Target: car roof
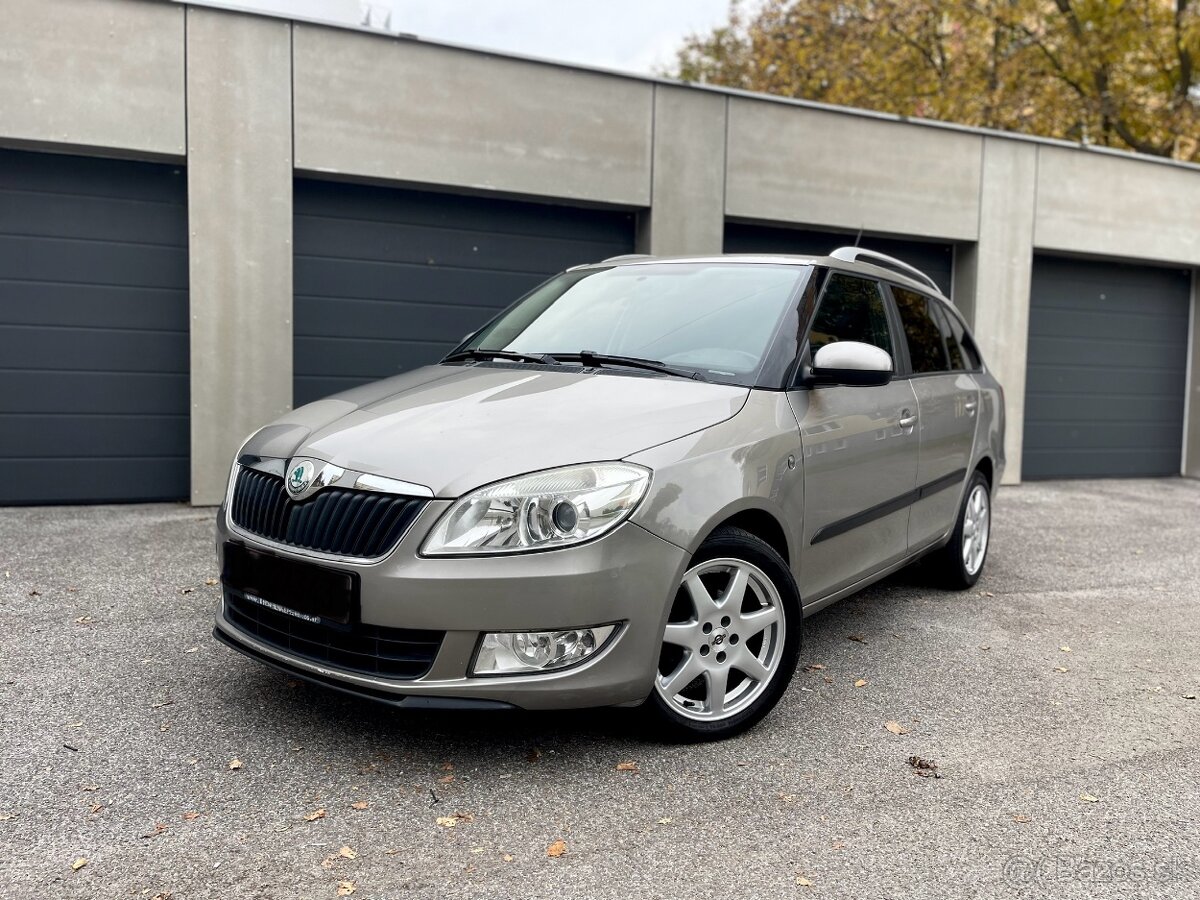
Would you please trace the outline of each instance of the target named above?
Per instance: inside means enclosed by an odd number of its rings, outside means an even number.
[[[892,282],[932,296],[952,305],[949,299],[928,275],[898,259],[858,248],[840,248],[829,255],[757,254],[725,254],[701,256],[657,256],[645,254],[630,254],[612,257],[602,261],[573,267],[572,271],[589,268],[686,263],[733,263],[769,265],[818,266]],[[910,269],[915,275],[908,275],[903,269]],[[883,265],[870,262],[873,258]]]

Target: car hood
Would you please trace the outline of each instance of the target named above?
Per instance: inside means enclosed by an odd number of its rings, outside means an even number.
[[[532,471],[585,462],[618,459],[726,420],[740,411],[748,395],[748,388],[665,377],[483,365],[479,366],[433,366],[354,389],[298,408],[255,434],[242,450],[245,454],[283,458],[303,456],[326,461],[348,470],[380,475],[426,486],[438,497],[456,497],[477,486]]]

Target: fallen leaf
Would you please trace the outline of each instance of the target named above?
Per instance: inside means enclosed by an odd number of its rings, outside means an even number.
[[[195,819],[200,817],[202,813],[195,811],[190,811],[183,814],[182,818],[187,821],[191,821]]]
[[[447,761],[440,766],[443,771],[454,771],[454,763]]]
[[[84,785],[80,788],[86,792],[93,792],[99,789],[99,785]]]
[[[173,895],[171,891],[166,891],[155,895],[151,900],[171,900]]]
[[[832,684],[834,683],[834,679],[832,677],[828,676],[824,676],[823,681],[827,684]]]
[[[866,643],[865,639],[862,635],[856,634],[852,634],[847,636],[848,640],[860,643]]]
[[[455,778],[454,774],[448,774],[437,779],[438,783],[443,784],[448,784],[454,782]]]
[[[356,886],[354,881],[339,881],[337,889],[337,896],[348,896],[354,893]]]
[[[979,649],[983,651],[987,651],[991,650],[991,646],[989,645],[980,645]]]
[[[854,684],[855,688],[859,688],[867,686],[868,681],[864,679],[858,679]]]
[[[506,853],[502,855],[502,860],[506,863],[510,863],[514,861],[515,857],[512,854]]]
[[[531,763],[535,763],[538,762],[542,755],[542,751],[538,748],[534,747],[535,748],[530,748],[526,755],[526,759]]]
[[[938,765],[934,762],[915,755],[908,758],[908,764],[916,770],[915,774],[924,777],[942,778],[942,777],[937,771]]]
[[[143,839],[153,838],[163,833],[168,830],[166,823],[155,822],[153,830],[150,832],[139,836]]]
[[[85,615],[77,618],[74,620],[76,624],[89,624],[94,621],[93,617]]]
[[[830,849],[835,850],[841,850],[845,849],[845,843],[841,841],[834,841],[831,845]]]
[[[670,817],[665,817],[657,820],[656,824],[661,825],[668,825],[672,823],[673,819]]]
[[[216,586],[220,581],[216,578],[211,578],[211,577],[204,580],[205,586]]]
[[[243,768],[243,764],[240,759],[234,758],[236,759],[231,760],[228,766],[229,770],[239,770]]]
[[[1064,645],[1059,648],[1061,652],[1065,652],[1067,653],[1072,652],[1071,648],[1066,645]]]
[[[909,733],[909,729],[894,721],[889,721],[884,724],[885,729],[895,735],[901,735]]]
[[[0,821],[8,821],[17,818],[19,815],[19,813],[2,812],[4,813],[0,813]]]
[[[992,592],[988,591],[984,591],[984,596],[989,597],[993,597],[996,595]]]
[[[1014,814],[1012,817],[1014,822],[1021,823],[1027,823],[1031,821],[1031,817],[1026,815],[1020,814]]]
[[[567,843],[563,840],[559,839],[550,844],[546,851],[546,855],[551,858],[557,858],[562,856],[567,853]]]
[[[1058,673],[1066,673],[1070,670],[1066,667],[1054,667],[1054,671]]]
[[[199,648],[197,647],[192,647],[184,651],[187,654],[195,653],[198,652]]]
[[[788,803],[793,803],[796,799],[796,795],[789,793],[779,793],[778,797],[782,801]]]
[[[805,876],[801,874],[797,874],[796,879],[796,883],[798,886],[809,887],[813,887],[813,882]]]
[[[93,804],[89,809],[89,813],[93,815],[97,814],[99,812],[104,808],[103,804]]]
[[[361,811],[362,810],[366,810],[369,806],[369,801],[355,801],[350,804],[350,808]]]
[[[804,671],[818,671],[826,669],[825,664],[815,663],[804,666]]]
[[[337,854],[338,857],[350,860],[354,860],[358,857],[358,853],[352,848],[348,846],[342,846],[339,850]]]
[[[78,722],[66,723],[64,727],[72,728],[76,728],[83,727],[84,723],[85,722],[79,721]]]
[[[71,865],[72,871],[78,871],[88,864],[89,860],[88,858],[80,857],[75,860]]]
[[[626,761],[620,762],[615,766],[617,771],[638,773],[638,767],[636,762],[630,761]]]
[[[1084,802],[1093,803],[1099,802],[1099,798],[1090,794],[1085,792],[1086,793],[1081,793],[1079,799]]]
[[[324,808],[320,808],[304,816],[304,820],[308,822],[312,822],[326,817],[326,811]]]
[[[459,823],[468,823],[473,821],[473,815],[469,813],[455,813],[455,815],[439,817],[436,820],[436,824],[443,827],[450,828],[456,827]]]

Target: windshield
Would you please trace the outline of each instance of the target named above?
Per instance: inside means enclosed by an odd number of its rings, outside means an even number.
[[[760,369],[798,285],[810,271],[804,266],[737,263],[660,263],[567,272],[541,286],[466,342],[459,350],[503,351],[531,355],[572,355],[582,351],[656,361],[675,368],[691,370],[713,380],[749,383]]]

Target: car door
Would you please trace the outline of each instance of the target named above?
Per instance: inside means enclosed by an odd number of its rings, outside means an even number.
[[[817,603],[905,556],[907,549],[909,506],[917,475],[918,441],[914,433],[917,405],[910,381],[901,378],[883,386],[795,385],[788,397],[799,424],[802,448],[804,508],[798,583],[806,606]],[[857,341],[877,346],[894,355],[898,334],[893,333],[881,285],[876,281],[834,271],[829,273],[803,348],[800,378],[818,348],[833,341]]]
[[[971,460],[978,417],[979,391],[975,380],[967,370],[963,350],[949,325],[942,301],[893,284],[891,292],[904,333],[911,371],[909,379],[917,401],[919,456],[917,472],[917,498],[913,504],[909,525],[909,548],[914,551],[922,549],[945,535],[954,525]]]

